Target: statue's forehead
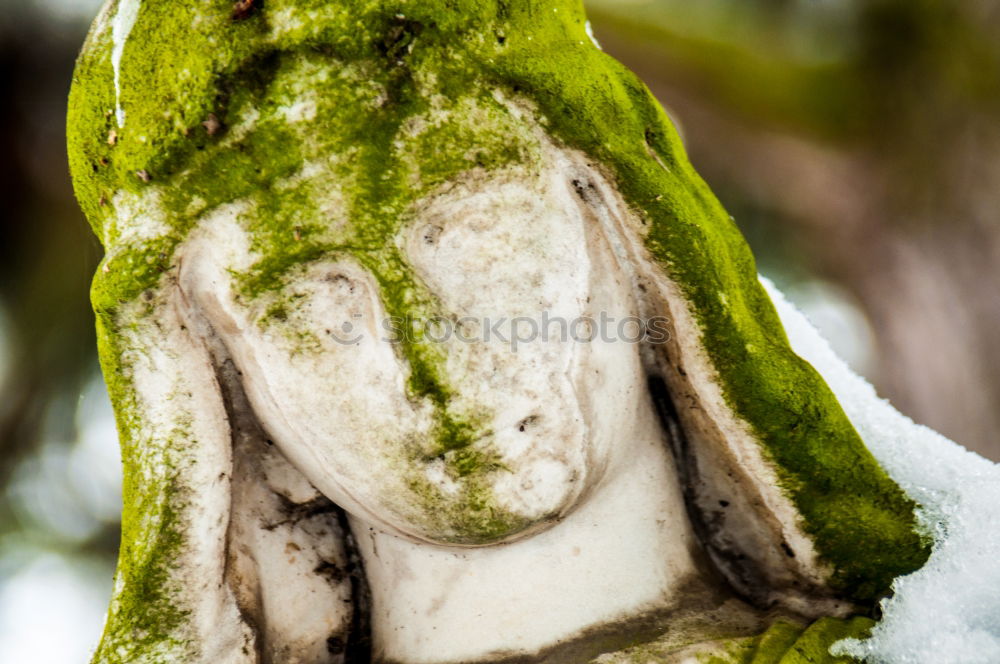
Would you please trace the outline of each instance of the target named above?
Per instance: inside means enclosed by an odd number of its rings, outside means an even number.
[[[312,274],[308,266],[318,262],[343,261],[372,276],[374,284],[390,299],[401,284],[410,291],[422,291],[428,298],[405,296],[407,315],[421,309],[421,300],[431,299],[453,310],[490,306],[499,312],[508,308],[523,314],[540,313],[541,309],[554,307],[567,313],[579,313],[591,284],[587,223],[571,180],[558,160],[566,157],[554,152],[546,163],[531,174],[518,167],[470,173],[454,183],[417,202],[390,226],[380,229],[385,235],[379,244],[365,244],[363,221],[352,215],[336,182],[323,181],[329,174],[309,164],[294,182],[314,192],[323,186],[330,194],[316,203],[322,215],[292,227],[284,237],[277,236],[260,217],[274,212],[243,200],[208,211],[178,253],[182,260],[191,241],[210,236],[209,247],[226,266],[230,278],[248,300],[272,291],[287,292]]]
[[[479,178],[447,192],[422,209],[396,237],[404,258],[419,278],[447,308],[458,311],[533,316],[554,308],[567,314],[582,312],[592,279],[586,222],[565,174],[553,167],[530,179],[511,177],[512,173],[499,172]]]
[[[240,221],[252,238],[251,248],[263,261],[247,278],[251,292],[276,286],[276,278],[301,260],[334,250],[380,254],[395,246],[395,236],[438,199],[466,195],[476,188],[462,185],[487,178],[517,180],[505,171],[524,163],[543,164],[544,134],[523,114],[523,101],[508,99],[500,90],[480,90],[452,98],[432,93],[399,122],[380,124],[376,112],[385,91],[360,81],[364,67],[350,65],[341,70],[332,63],[303,56],[277,73],[267,93],[268,105],[258,99],[236,100],[225,122],[214,115],[205,130],[220,134],[211,156],[199,155],[168,184],[155,179],[137,191],[122,188],[106,202],[115,212],[105,220],[102,239],[109,252],[108,263],[125,255],[132,271],[146,269],[148,279],[126,281],[121,286],[131,288],[136,281],[154,282],[161,271],[147,266],[167,260],[193,229],[204,224],[220,209],[241,208]],[[383,134],[371,141],[371,133]]]

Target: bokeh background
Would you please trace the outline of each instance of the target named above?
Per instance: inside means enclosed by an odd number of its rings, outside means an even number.
[[[732,213],[755,249],[761,271],[775,280],[827,335],[841,354],[902,411],[986,456],[1000,460],[1000,348],[1000,0],[589,0],[594,33],[605,49],[634,69],[664,103],[680,128],[694,163]],[[83,664],[98,638],[111,585],[118,540],[119,463],[113,419],[96,362],[87,286],[102,253],[73,201],[64,150],[64,108],[75,56],[101,0],[0,0],[0,479],[0,663]]]

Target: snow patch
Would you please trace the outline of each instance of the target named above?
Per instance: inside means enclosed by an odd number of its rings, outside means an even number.
[[[603,49],[598,41],[595,36],[593,31],[591,21],[586,21],[585,26],[585,30],[587,35],[596,48],[603,51]]]
[[[125,126],[125,112],[121,105],[121,87],[120,83],[121,63],[126,42],[136,22],[141,4],[141,0],[120,0],[116,13],[112,22],[112,36],[113,46],[111,56],[111,60],[114,73],[114,82],[116,98],[116,106],[115,115],[119,129]]]
[[[1000,467],[904,416],[877,395],[871,384],[851,371],[803,315],[792,306],[767,278],[760,279],[773,301],[795,351],[821,373],[870,450],[887,472],[921,506],[917,518],[934,540],[933,554],[922,569],[894,581],[894,596],[882,601],[883,618],[868,640],[847,639],[835,645],[832,652],[851,655],[876,664],[984,664],[1000,662],[1000,565],[996,564],[1000,546]]]

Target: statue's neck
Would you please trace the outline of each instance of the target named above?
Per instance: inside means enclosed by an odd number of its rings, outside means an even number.
[[[689,603],[691,592],[711,595],[700,567],[697,541],[688,522],[674,464],[652,405],[645,403],[634,430],[621,435],[636,451],[621,462],[579,507],[551,529],[512,543],[479,548],[448,548],[410,541],[374,529],[357,519],[352,522],[372,592],[372,630],[376,659],[397,662],[444,662],[488,660],[541,652],[561,642],[576,640],[609,625],[667,611],[683,597]]]

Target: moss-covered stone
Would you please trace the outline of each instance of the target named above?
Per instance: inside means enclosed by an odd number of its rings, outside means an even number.
[[[772,306],[757,280],[753,258],[733,222],[692,168],[664,111],[633,75],[590,43],[578,0],[357,0],[268,0],[235,17],[231,0],[141,0],[131,36],[124,41],[116,91],[112,20],[123,0],[110,0],[90,34],[74,75],[68,122],[70,162],[79,202],[108,252],[94,282],[93,299],[102,331],[101,352],[126,450],[125,543],[120,573],[149,606],[108,626],[139,624],[150,635],[170,632],[169,602],[155,600],[170,547],[180,546],[169,518],[171,469],[158,471],[156,482],[143,485],[129,453],[144,442],[133,437],[135,407],[120,344],[120,307],[161,284],[174,267],[174,252],[200,218],[221,206],[244,203],[243,222],[253,239],[254,264],[234,277],[247,301],[278,292],[291,268],[322,257],[349,255],[375,275],[388,315],[415,318],[435,313],[435,299],[414,275],[394,240],[420,199],[466,172],[517,164],[530,169],[539,148],[530,123],[516,117],[512,104],[541,122],[556,140],[585,153],[606,171],[648,227],[647,247],[690,302],[729,406],[754,430],[823,560],[835,570],[832,585],[850,600],[871,601],[886,592],[893,577],[921,566],[928,546],[914,531],[913,504],[878,467],[818,374],[792,352]],[[472,454],[468,424],[476,414],[451,412],[451,393],[439,348],[419,337],[400,345],[410,368],[410,391],[435,403],[439,447],[458,476],[493,470],[490,454]],[[485,495],[475,495],[473,517],[487,530],[506,526]],[[129,549],[152,537],[161,553],[136,558]],[[161,509],[158,534],[131,527]],[[279,322],[291,305],[276,300],[267,311]]]
[[[779,664],[847,664],[858,661],[851,657],[831,655],[830,650],[832,645],[846,638],[867,638],[875,623],[871,619],[863,617],[855,617],[848,620],[839,620],[831,618],[820,619],[811,625],[787,648],[783,642],[770,641],[764,636],[760,642],[752,664],[764,664],[772,662]]]
[[[809,625],[803,625],[779,619],[759,635],[747,637],[719,638],[708,643],[681,645],[671,642],[669,638],[631,647],[611,655],[598,658],[595,662],[611,662],[615,664],[647,664],[658,662],[696,661],[700,664],[851,664],[858,661],[850,657],[832,655],[829,648],[845,638],[867,638],[874,623],[870,618],[855,617],[847,619],[823,618]]]
[[[184,532],[179,523],[179,513],[190,499],[176,481],[176,473],[184,471],[175,465],[171,452],[142,436],[143,409],[136,399],[128,347],[122,343],[122,333],[108,315],[99,315],[97,327],[99,348],[103,372],[114,402],[124,467],[122,532],[114,600],[110,606],[104,634],[93,661],[120,664],[163,653],[190,652],[189,644],[178,641],[177,630],[184,620],[185,611],[172,599],[179,590],[170,573],[184,549]],[[183,428],[184,422],[176,422],[177,428]]]
[[[866,638],[874,624],[873,620],[863,617],[855,617],[847,620],[823,618],[806,627],[782,621],[776,622],[764,633],[756,637],[735,640],[721,653],[707,655],[700,659],[705,664],[849,664],[858,661],[850,657],[832,655],[829,650],[834,643],[846,638]]]

